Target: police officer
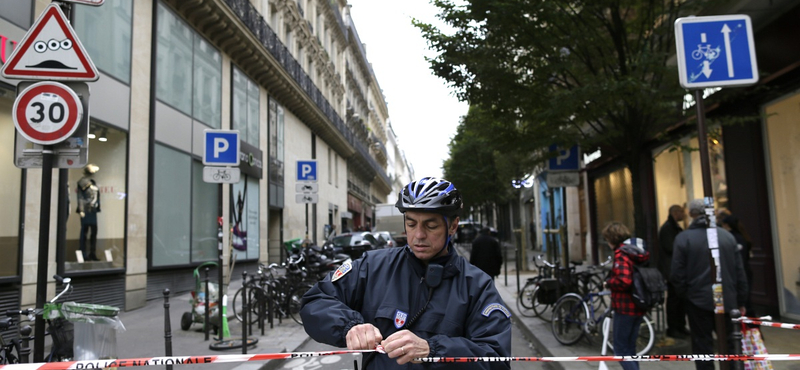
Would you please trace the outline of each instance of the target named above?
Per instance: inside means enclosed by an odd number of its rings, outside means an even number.
[[[511,337],[510,314],[494,285],[492,279],[456,253],[451,240],[457,229],[462,201],[459,191],[448,180],[426,177],[409,184],[400,192],[396,206],[404,215],[408,244],[403,248],[390,248],[366,252],[362,257],[341,267],[319,282],[304,295],[301,314],[306,332],[316,341],[353,350],[375,349],[379,344],[387,354],[371,353],[366,356],[362,365],[364,369],[423,368],[421,364],[411,363],[415,358],[432,357],[510,357]],[[509,362],[474,362],[460,364],[459,369],[510,369]],[[425,368],[444,368],[447,364],[426,364]]]

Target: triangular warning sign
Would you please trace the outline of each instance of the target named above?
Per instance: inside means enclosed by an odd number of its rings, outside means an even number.
[[[63,13],[58,5],[51,3],[28,31],[12,53],[7,62],[0,71],[3,77],[14,79],[45,80],[94,81],[98,79],[98,72]]]

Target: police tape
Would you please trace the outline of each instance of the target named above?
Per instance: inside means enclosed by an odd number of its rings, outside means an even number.
[[[774,327],[790,329],[800,329],[800,325],[796,324],[779,323],[773,322],[752,318],[743,317],[743,318],[736,319],[733,321],[738,321],[747,324],[752,324],[757,325]]]
[[[359,354],[373,352],[384,353],[379,350],[338,350],[338,351],[304,352],[238,355],[194,356],[177,356],[123,359],[92,360],[43,363],[0,365],[0,370],[57,370],[90,369],[172,365],[236,363],[241,362],[289,359],[326,356],[345,354]],[[800,361],[800,354],[729,355],[720,355],[708,354],[706,355],[652,355],[630,356],[587,356],[565,357],[432,357],[415,359],[421,362],[440,363],[499,362],[593,362],[606,361],[610,362],[629,361],[651,362],[656,361],[753,361],[760,360],[783,361]]]

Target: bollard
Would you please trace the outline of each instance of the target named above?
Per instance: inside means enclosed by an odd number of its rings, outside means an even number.
[[[248,320],[250,312],[247,299],[248,295],[247,288],[247,275],[246,271],[243,271],[242,276],[242,314],[241,312],[242,320],[242,354],[247,354],[247,348],[248,344],[247,339]]]
[[[205,334],[204,340],[208,342],[210,335],[209,336],[210,317],[210,301],[211,297],[209,289],[209,278],[208,274],[209,272],[209,268],[205,266],[205,277],[204,282],[205,292],[204,307],[205,305],[204,318],[204,336]]]
[[[172,356],[172,340],[170,320],[170,310],[169,299],[170,289],[164,289],[163,293],[164,297],[165,321],[164,320],[165,340],[165,346],[166,356]],[[166,365],[167,370],[172,370],[172,365]]]
[[[32,351],[30,344],[32,329],[29,325],[24,325],[20,330],[20,336],[22,337],[21,346],[19,350],[20,359],[20,363],[28,363],[30,359],[30,355]]]
[[[738,355],[742,355],[742,339],[743,335],[741,330],[742,324],[736,320],[741,317],[741,312],[737,309],[733,309],[730,313],[731,318],[733,322],[733,329],[731,334],[733,354]],[[744,361],[733,361],[733,370],[744,370]]]
[[[275,307],[274,308],[273,300],[272,298],[274,293],[272,284],[269,284],[267,288],[267,293],[269,297],[267,300],[268,310],[268,321],[270,325],[270,329],[274,329],[274,324],[273,315]]]

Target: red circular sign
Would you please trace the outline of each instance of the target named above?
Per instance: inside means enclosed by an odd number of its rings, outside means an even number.
[[[83,115],[83,107],[76,93],[64,84],[48,81],[33,84],[22,91],[15,101],[13,108],[13,121],[20,134],[31,142],[42,145],[52,145],[65,140],[71,136],[78,127]]]

